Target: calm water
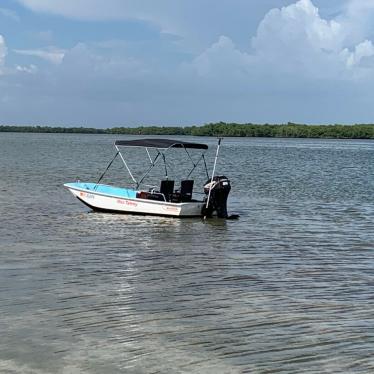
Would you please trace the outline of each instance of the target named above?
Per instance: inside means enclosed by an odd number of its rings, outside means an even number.
[[[0,134],[0,373],[281,373],[374,373],[374,141],[354,141],[259,139],[225,139],[218,172],[229,176],[233,184],[228,210],[242,215],[239,221],[150,218],[91,213],[62,187],[63,183],[78,179],[95,181],[113,154],[113,137],[92,135]],[[120,183],[127,178],[119,163],[112,173],[113,179]],[[197,139],[214,145],[215,139]]]

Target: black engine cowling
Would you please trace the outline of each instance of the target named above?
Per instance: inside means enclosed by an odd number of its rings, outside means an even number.
[[[228,218],[227,209],[227,200],[231,189],[231,185],[229,180],[224,176],[214,176],[213,181],[209,180],[205,183],[204,187],[204,191],[206,195],[205,200],[205,204],[203,208],[203,215],[207,217],[212,217],[213,213],[216,212],[218,218]],[[206,204],[209,194],[210,188],[211,190],[208,207]]]

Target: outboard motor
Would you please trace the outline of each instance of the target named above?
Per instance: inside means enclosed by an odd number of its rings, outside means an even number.
[[[209,180],[205,183],[204,187],[204,191],[206,195],[205,200],[205,204],[202,211],[203,215],[210,218],[215,210],[218,218],[228,218],[227,209],[227,201],[229,193],[231,189],[230,181],[224,176],[214,176],[213,181]],[[206,204],[209,194],[210,187],[211,191],[208,208]]]

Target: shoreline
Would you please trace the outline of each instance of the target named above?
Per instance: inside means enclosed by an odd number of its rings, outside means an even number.
[[[287,124],[244,124],[219,122],[197,126],[178,127],[176,126],[150,126],[128,127],[97,128],[87,127],[20,126],[8,125],[0,125],[0,132],[25,133],[53,133],[76,134],[97,134],[120,135],[130,135],[147,136],[151,135],[168,136],[202,136],[225,137],[232,137],[243,138],[247,137],[268,138],[294,138],[327,139],[374,139],[374,124],[338,125],[310,125],[289,123]]]

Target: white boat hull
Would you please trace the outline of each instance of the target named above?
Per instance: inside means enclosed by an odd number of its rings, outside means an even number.
[[[191,217],[202,216],[203,202],[192,202],[174,203],[163,201],[158,201],[146,199],[117,196],[115,196],[74,186],[76,183],[71,183],[63,185],[75,196],[81,201],[92,209],[94,210],[128,214],[134,214],[153,215],[177,217]]]

